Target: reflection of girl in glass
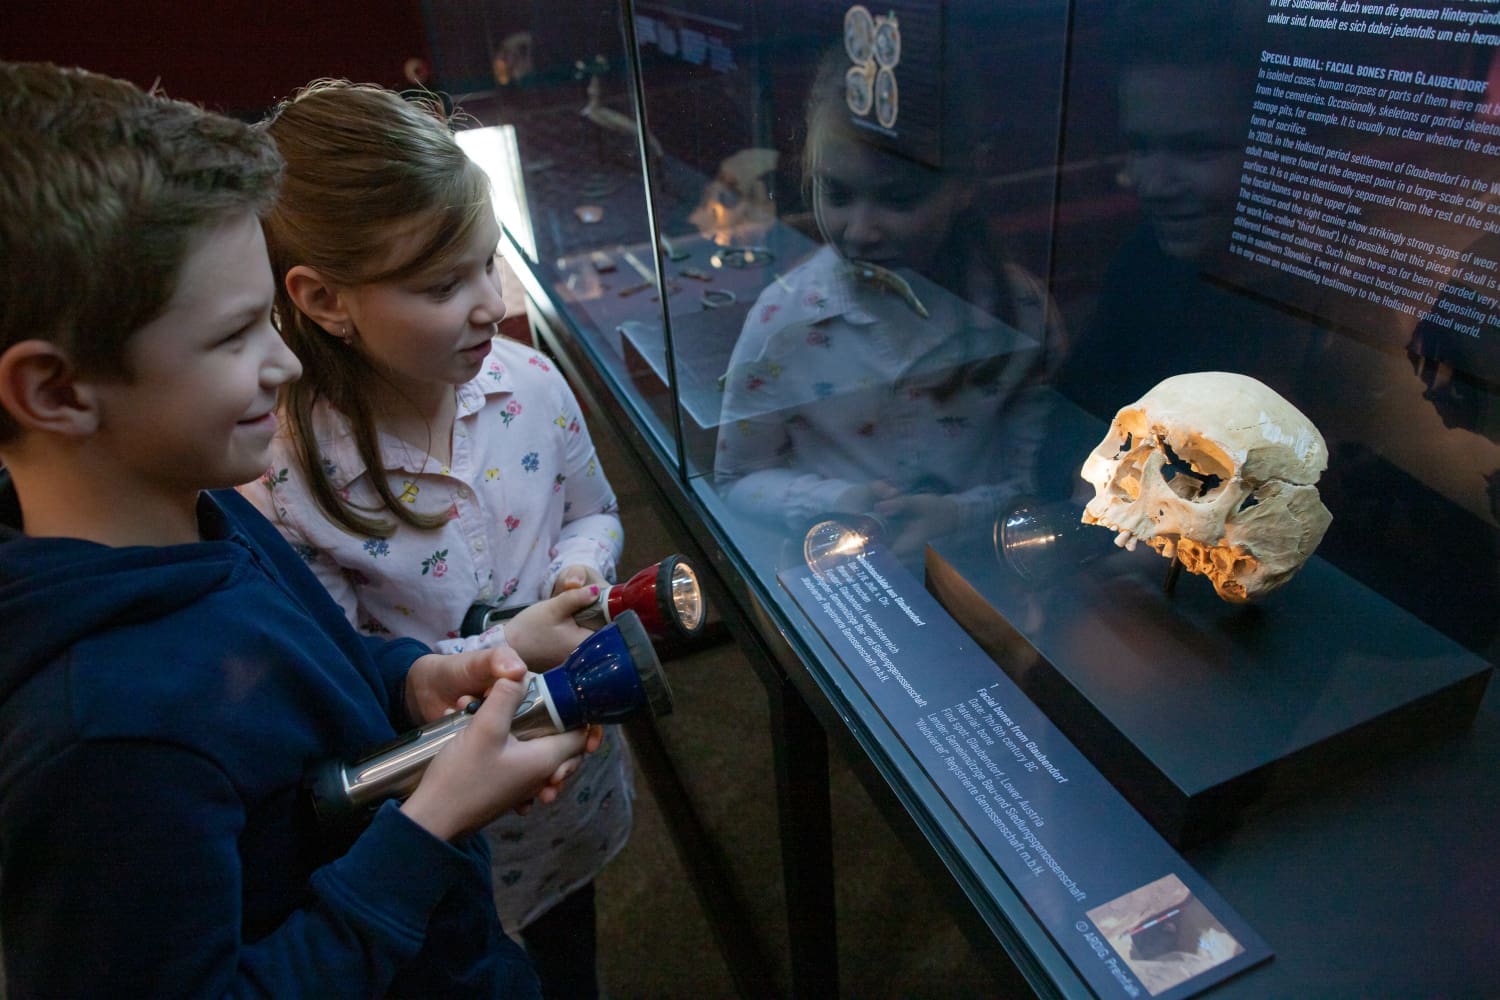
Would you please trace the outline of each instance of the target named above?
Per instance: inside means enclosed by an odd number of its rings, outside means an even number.
[[[822,64],[809,99],[804,175],[818,227],[828,244],[765,289],[751,309],[729,365],[716,462],[716,480],[734,509],[797,531],[827,513],[875,513],[888,523],[897,554],[916,554],[928,539],[964,527],[989,527],[1004,501],[1031,488],[1032,466],[1043,420],[1038,387],[1047,340],[1060,332],[1050,302],[1035,278],[997,255],[975,202],[974,139],[954,113],[943,148],[951,168],[941,171],[876,143],[884,140],[852,121],[843,95],[843,52]]]

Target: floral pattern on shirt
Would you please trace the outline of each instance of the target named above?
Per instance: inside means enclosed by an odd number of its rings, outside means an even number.
[[[458,389],[452,460],[444,470],[391,437],[380,438],[385,474],[392,490],[418,514],[448,512],[439,528],[425,530],[396,522],[389,538],[354,536],[333,525],[320,512],[284,433],[273,443],[273,463],[259,480],[240,489],[298,549],[355,626],[369,635],[409,634],[431,645],[455,638],[464,615],[474,601],[529,603],[548,595],[563,566],[584,563],[612,580],[623,543],[617,500],[600,466],[576,398],[553,366],[527,347],[498,339],[479,376]],[[601,750],[589,756],[568,785],[573,794],[521,816],[507,815],[487,829],[497,884],[511,884],[495,898],[506,928],[515,933],[567,893],[591,880],[627,839],[632,813],[629,756],[612,728]],[[378,496],[344,418],[321,403],[314,410],[314,422],[335,490],[357,505],[379,510]]]
[[[433,578],[437,579],[446,575],[448,568],[446,560],[448,550],[444,549],[436,551],[422,561],[422,575],[427,575],[430,571]]]

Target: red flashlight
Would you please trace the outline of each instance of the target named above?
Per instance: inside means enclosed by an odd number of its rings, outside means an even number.
[[[603,587],[596,602],[573,616],[581,627],[597,630],[614,621],[627,610],[634,611],[653,641],[693,639],[702,629],[706,616],[706,607],[696,569],[684,556],[674,554],[636,573],[624,583]],[[476,603],[465,617],[461,630],[463,636],[474,635],[510,618],[529,605],[499,608]]]
[[[695,567],[681,555],[672,555],[638,572],[624,583],[603,588],[597,602],[575,616],[575,620],[584,627],[596,629],[613,621],[626,610],[635,610],[646,630],[655,639],[689,640],[699,633],[705,620],[705,606]]]

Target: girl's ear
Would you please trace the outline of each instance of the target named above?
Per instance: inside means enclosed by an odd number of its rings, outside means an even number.
[[[297,265],[289,270],[285,278],[286,289],[295,306],[326,332],[333,336],[342,338],[346,336],[350,319],[338,290],[317,271],[305,265]]]
[[[12,345],[0,355],[0,405],[24,429],[84,437],[98,428],[99,418],[97,401],[90,385],[79,378],[68,356],[55,343],[39,340],[25,340]]]

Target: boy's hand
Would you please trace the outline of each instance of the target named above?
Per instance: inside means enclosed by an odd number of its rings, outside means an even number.
[[[511,721],[525,691],[525,668],[510,658],[500,667],[500,675],[467,726],[431,762],[416,789],[401,807],[408,817],[435,836],[448,841],[478,829],[501,814],[533,801],[555,801],[562,784],[577,768],[589,744],[598,745],[591,728],[521,741],[510,736]]]
[[[603,589],[609,583],[597,568],[586,564],[570,564],[561,570],[553,586],[552,593],[554,597],[566,591],[593,586]]]
[[[541,672],[563,663],[578,646],[592,635],[591,631],[577,624],[572,617],[598,600],[599,586],[593,585],[565,591],[551,598],[535,603],[520,612],[505,624],[505,640],[531,669]]]
[[[405,694],[407,711],[414,723],[421,725],[435,720],[452,711],[463,708],[473,698],[482,696],[494,683],[516,665],[525,666],[515,651],[506,645],[491,648],[453,654],[427,654],[413,661],[406,678]]]

